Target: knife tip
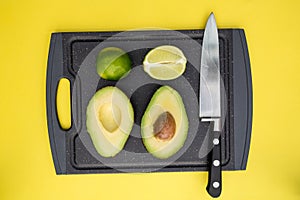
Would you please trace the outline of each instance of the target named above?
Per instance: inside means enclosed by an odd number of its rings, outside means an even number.
[[[210,24],[212,25],[212,23],[215,27],[216,25],[216,20],[213,12],[211,12],[207,21],[207,25]]]
[[[214,13],[212,11],[209,16],[209,18],[215,18],[214,15]]]

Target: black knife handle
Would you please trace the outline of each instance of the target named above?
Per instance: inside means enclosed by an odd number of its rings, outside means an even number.
[[[208,179],[208,183],[206,189],[207,191],[210,195],[211,196],[215,198],[220,196],[222,188],[222,184],[221,165],[221,143],[220,145],[221,139],[220,141],[221,136],[221,132],[216,131],[212,131],[214,137],[212,141],[213,142],[213,146],[212,150],[210,154],[209,170]]]

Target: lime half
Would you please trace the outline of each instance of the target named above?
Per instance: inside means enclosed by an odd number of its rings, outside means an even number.
[[[107,47],[100,51],[97,56],[96,64],[96,68],[98,73],[101,78],[108,80],[118,80],[123,77],[126,76],[131,69],[131,61],[127,53],[121,49],[116,47]]]
[[[152,77],[152,78],[160,80],[171,80],[177,78],[185,72],[187,60],[182,51],[178,48],[174,46],[167,45],[163,45],[155,48],[150,51],[146,56],[143,63],[144,69],[144,71]]]

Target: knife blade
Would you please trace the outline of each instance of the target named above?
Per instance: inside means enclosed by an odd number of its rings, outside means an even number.
[[[212,197],[216,197],[220,196],[222,188],[221,179],[222,179],[221,170],[221,148],[220,144],[221,126],[221,102],[220,79],[220,73],[219,48],[218,31],[215,18],[213,13],[211,13],[207,21],[204,33],[202,48],[201,59],[200,79],[199,104],[199,118],[203,121],[210,122],[213,129],[210,129],[209,135],[211,139],[211,145],[208,146],[212,148],[209,155],[209,170],[207,190]]]

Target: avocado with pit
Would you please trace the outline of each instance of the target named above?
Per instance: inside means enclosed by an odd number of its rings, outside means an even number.
[[[144,145],[149,153],[150,153],[155,157],[161,159],[165,159],[170,157],[180,150],[184,144],[187,137],[188,131],[188,119],[184,104],[181,97],[178,92],[174,89],[168,86],[162,86],[156,91],[150,101],[142,118],[141,125],[141,132],[142,138]]]
[[[127,96],[119,89],[116,87],[108,86],[97,91],[91,99],[87,107],[86,118],[86,124],[87,130],[98,153],[104,157],[112,157],[119,153],[123,148],[132,129],[133,124],[134,120],[134,114],[132,106]]]

